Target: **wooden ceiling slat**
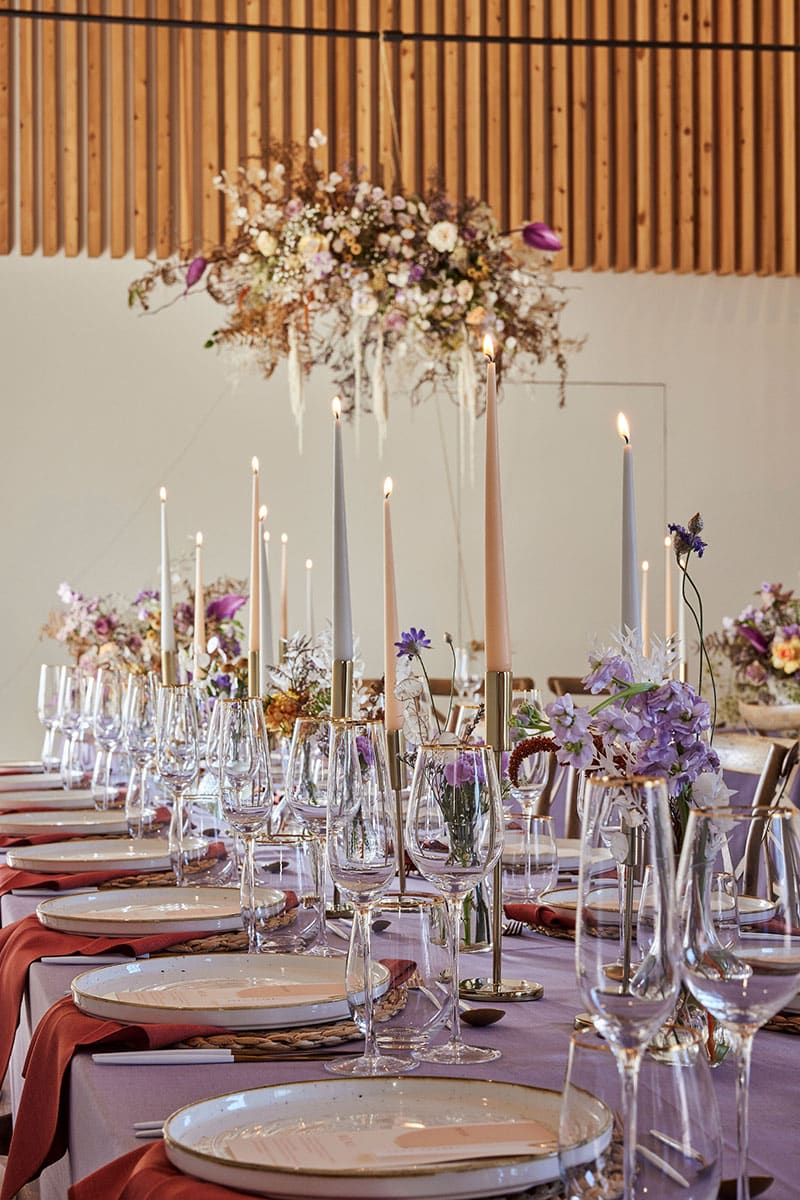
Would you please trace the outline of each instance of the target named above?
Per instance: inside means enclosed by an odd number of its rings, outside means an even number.
[[[583,270],[590,264],[589,240],[591,233],[591,211],[588,201],[588,177],[587,170],[589,155],[587,115],[588,93],[587,69],[588,65],[588,54],[584,47],[576,47],[569,52],[571,95],[569,112],[571,125],[570,138],[570,159],[571,169],[570,188],[571,200],[569,261],[572,269]],[[571,36],[584,39],[588,33],[588,17],[586,0],[574,0],[572,11]]]
[[[38,227],[37,212],[38,182],[36,126],[36,99],[38,80],[36,52],[37,32],[32,21],[20,18],[17,22],[18,60],[17,128],[19,173],[19,250],[24,255],[34,254],[38,244]],[[20,0],[19,7],[29,9],[33,0]]]
[[[108,55],[109,121],[108,135],[110,176],[109,218],[110,236],[110,249],[112,257],[122,257],[129,251],[128,188],[128,107],[127,96],[128,56],[127,52],[128,32],[122,26],[114,25],[107,30]],[[106,0],[108,15],[125,15],[125,0]]]
[[[734,81],[734,53],[722,50],[716,57],[716,77],[715,108],[717,180],[716,185],[716,222],[717,244],[716,269],[721,274],[730,274],[735,270],[736,254],[736,215],[737,197],[736,174],[736,103]],[[731,0],[726,0],[717,10],[716,36],[720,41],[731,42],[734,36],[733,10]]]
[[[608,49],[597,49],[592,56],[591,129],[593,153],[591,158],[592,220],[592,264],[596,270],[607,270],[611,263],[611,249],[609,235],[611,212],[610,170],[612,109],[610,80],[611,56]],[[592,21],[592,37],[607,38],[610,32],[610,0],[596,0],[591,9]]]
[[[652,253],[654,204],[654,175],[653,164],[654,118],[652,98],[653,51],[641,49],[634,54],[635,124],[635,266],[637,271],[649,271],[654,265]],[[654,32],[651,20],[651,6],[649,0],[635,0],[634,31],[637,39],[649,40]]]
[[[60,75],[58,67],[59,32],[56,21],[43,20],[40,27],[41,95],[41,169],[42,253],[47,256],[55,255],[61,247],[60,211],[61,201],[61,182],[59,168],[59,108],[60,98],[58,88]],[[56,0],[42,0],[42,11],[55,11]]]
[[[173,87],[173,61],[174,49],[177,45],[177,36],[167,30],[157,30],[154,35],[154,67],[155,71],[154,90],[154,163],[155,177],[154,200],[154,241],[157,254],[161,257],[167,256],[175,245],[175,207],[173,203],[173,129],[174,125],[172,105]]]
[[[777,191],[778,199],[778,272],[782,275],[794,274],[797,268],[798,236],[798,192],[797,188],[798,114],[796,103],[797,65],[794,55],[781,53],[778,70],[778,93],[776,104],[779,125],[777,158],[779,179]],[[782,43],[796,43],[798,32],[793,4],[789,0],[778,8],[778,40]]]
[[[104,60],[105,32],[100,24],[89,23],[86,28],[86,176],[87,197],[92,198],[86,202],[86,247],[89,257],[96,257],[103,253],[105,246],[106,163],[105,140],[105,110],[104,95],[105,79]],[[102,13],[102,0],[87,0],[87,13]]]
[[[755,52],[744,51],[736,56],[737,115],[736,130],[738,191],[737,232],[736,240],[738,251],[737,270],[742,274],[754,273],[756,262],[756,186]],[[753,0],[741,0],[736,8],[737,20],[737,41],[752,44],[755,31],[753,16]]]
[[[11,19],[0,17],[0,253],[5,254],[9,253],[13,244],[12,225],[13,220],[12,197],[14,192],[11,153],[13,142],[11,134],[12,111],[11,100],[11,92],[13,81]]]
[[[205,31],[200,34],[200,61],[201,73],[199,183],[202,202],[202,229],[201,244],[205,249],[220,243],[222,235],[221,221],[222,217],[221,196],[213,181],[223,166],[220,142],[219,106],[221,79],[219,68],[220,32]],[[207,21],[218,20],[218,9],[217,0],[201,0],[200,16]]]
[[[133,110],[133,222],[134,252],[137,258],[147,258],[151,248],[150,226],[149,97],[148,83],[150,75],[148,32],[144,27],[134,26],[132,32]],[[148,0],[133,0],[132,14],[140,17],[148,15]]]
[[[714,182],[715,123],[714,116],[714,56],[707,52],[699,51],[696,56],[696,95],[697,117],[696,153],[697,173],[696,249],[696,269],[703,274],[714,270],[715,207]],[[709,42],[713,39],[713,0],[696,0],[694,37],[698,43]]]
[[[82,68],[79,56],[79,30],[76,24],[66,23],[61,30],[62,44],[61,120],[60,154],[63,196],[63,249],[68,258],[79,254],[82,244],[82,215],[81,198],[82,146],[84,142],[84,132],[80,127],[80,87]],[[61,11],[78,12],[78,0],[61,0]]]
[[[676,235],[678,272],[690,272],[694,270],[695,260],[695,104],[694,97],[695,73],[694,64],[695,50],[677,51],[677,67],[676,71],[678,131],[676,164],[677,176],[677,218]],[[680,0],[677,12],[676,36],[678,40],[690,44],[692,39],[693,0]]]

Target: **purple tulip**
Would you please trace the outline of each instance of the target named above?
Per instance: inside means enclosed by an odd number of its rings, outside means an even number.
[[[235,594],[230,594],[215,599],[208,604],[206,610],[206,617],[211,620],[223,621],[232,619],[235,615],[247,602],[248,597]]]
[[[532,222],[525,225],[522,230],[522,236],[526,245],[542,251],[554,252],[563,249],[562,244],[552,229],[545,222]]]
[[[201,256],[197,256],[190,263],[187,271],[186,280],[186,293],[196,283],[200,280],[208,264],[207,260]]]
[[[760,632],[751,626],[743,625],[739,627],[739,634],[747,640],[755,649],[760,654],[766,654],[768,648],[768,644]]]

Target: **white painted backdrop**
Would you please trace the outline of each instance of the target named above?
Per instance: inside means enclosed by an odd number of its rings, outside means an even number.
[[[34,712],[37,665],[60,655],[37,637],[62,579],[85,591],[135,591],[156,582],[158,555],[158,486],[169,487],[172,551],[187,550],[196,528],[205,531],[207,572],[244,575],[247,570],[249,463],[258,454],[275,546],[284,530],[290,538],[290,624],[303,626],[305,559],[314,559],[315,610],[320,623],[329,613],[330,380],[321,372],[310,380],[304,456],[298,457],[282,372],[267,383],[252,375],[233,385],[229,360],[201,347],[222,314],[207,298],[191,298],[152,318],[139,318],[126,309],[126,285],[141,266],[131,261],[10,257],[0,260],[0,318],[3,388],[0,486],[3,571],[0,586],[0,758],[37,752],[39,738]],[[592,634],[605,635],[618,618],[620,446],[614,416],[623,407],[631,422],[636,459],[640,557],[651,560],[651,614],[657,631],[663,620],[663,522],[703,511],[711,549],[698,568],[711,626],[742,607],[763,578],[798,586],[800,486],[796,449],[800,280],[588,274],[565,277],[570,296],[564,328],[589,340],[572,362],[566,409],[559,410],[554,386],[508,388],[500,411],[514,667],[537,677],[581,671]],[[434,402],[411,412],[406,397],[394,391],[387,449],[378,461],[372,422],[365,419],[359,455],[347,430],[346,455],[355,620],[369,674],[381,673],[381,484],[386,473],[395,477],[394,515],[401,623],[423,625],[437,640],[446,628],[457,634],[456,544],[443,465],[443,441],[456,479],[456,414],[441,398],[442,440]],[[476,487],[463,486],[461,506],[473,628],[464,614],[462,633],[480,635],[482,622],[480,425]],[[443,674],[447,659],[439,644],[432,670]]]

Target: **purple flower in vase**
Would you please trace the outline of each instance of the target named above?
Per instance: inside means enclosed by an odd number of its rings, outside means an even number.
[[[431,639],[427,638],[423,628],[418,629],[411,627],[409,631],[401,633],[401,640],[395,643],[398,658],[408,657],[410,659],[421,655],[422,651],[431,646]]]
[[[452,788],[459,788],[464,785],[476,783],[481,786],[487,781],[482,756],[477,754],[458,753],[455,758],[449,759],[445,765],[444,772],[446,783]]]
[[[187,270],[185,294],[189,291],[191,287],[201,279],[208,264],[207,260],[201,256],[197,256],[191,262]]]
[[[218,674],[212,678],[212,683],[218,690],[227,694],[231,692],[231,677],[225,674]]]
[[[593,661],[593,670],[583,678],[583,683],[593,695],[606,690],[611,690],[611,685],[615,680],[623,687],[633,682],[633,673],[630,664],[620,656],[614,655],[609,655],[597,661]]]
[[[213,621],[220,621],[231,620],[236,614],[247,602],[248,597],[237,594],[229,594],[210,601],[206,607],[206,618]]]
[[[409,270],[409,282],[413,284],[419,282],[424,277],[425,271],[424,267],[418,263],[414,263]]]
[[[748,625],[741,625],[739,628],[740,635],[753,646],[757,653],[764,655],[768,650],[768,643],[762,634],[752,626]]]
[[[95,632],[101,637],[106,637],[112,632],[112,625],[109,619],[104,616],[100,616],[94,623]]]
[[[357,735],[356,740],[356,747],[359,759],[363,767],[370,767],[374,762],[374,751],[369,737],[365,735]]]
[[[696,553],[699,559],[703,556],[704,551],[707,547],[707,543],[700,538],[699,533],[702,528],[702,520],[697,528],[696,526],[697,518],[693,518],[689,523],[689,529],[674,523],[668,524],[668,530],[672,535],[673,548],[678,559],[686,557],[692,552]]]

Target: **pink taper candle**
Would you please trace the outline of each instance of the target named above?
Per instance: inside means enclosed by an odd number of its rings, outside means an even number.
[[[503,529],[496,385],[496,368],[492,341],[487,335],[483,348],[487,358],[485,481],[485,665],[487,671],[511,671],[512,665]]]
[[[385,647],[384,664],[385,686],[385,727],[387,731],[401,730],[403,722],[402,705],[395,695],[397,653],[395,644],[399,639],[399,626],[397,608],[396,586],[390,506],[390,498],[392,491],[392,479],[387,477],[384,483],[384,632]]]
[[[259,485],[259,463],[257,458],[253,456],[251,465],[252,469],[252,496],[250,586],[249,627],[248,647],[251,652],[260,650],[260,581],[259,577],[260,563]]]
[[[281,536],[281,636],[284,642],[288,642],[288,535],[284,532]]]

